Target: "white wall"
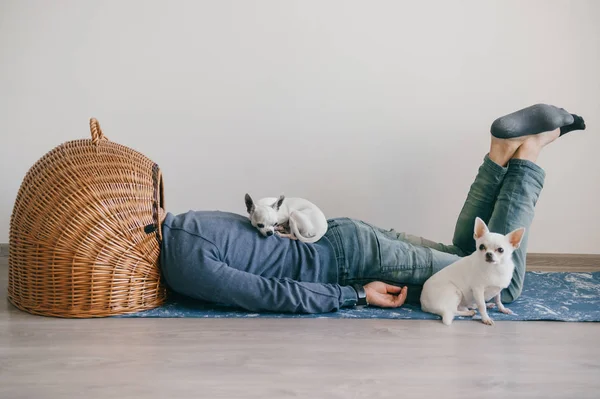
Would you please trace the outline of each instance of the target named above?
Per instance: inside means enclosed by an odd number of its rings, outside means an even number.
[[[600,222],[600,130],[600,2],[594,1],[232,1],[5,1],[0,1],[0,182],[0,242],[8,242],[9,219],[16,193],[28,168],[46,152],[64,141],[88,136],[88,117],[98,117],[108,138],[135,148],[159,163],[165,176],[167,209],[175,214],[190,209],[218,209],[244,213],[243,194],[248,191],[256,197],[271,195],[305,196],[320,205],[329,217],[349,216],[442,241],[450,241],[456,217],[479,164],[488,147],[490,123],[498,116],[537,102],[553,103],[585,117],[589,130],[569,134],[546,149],[539,161],[548,174],[531,233],[530,252],[600,253]]]

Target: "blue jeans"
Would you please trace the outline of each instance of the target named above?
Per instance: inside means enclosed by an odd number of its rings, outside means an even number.
[[[477,216],[484,220],[492,232],[506,234],[515,229],[525,226],[526,230],[520,247],[512,254],[516,266],[510,286],[502,292],[502,302],[512,302],[520,295],[524,283],[528,234],[534,215],[534,209],[543,186],[546,173],[533,162],[522,160],[511,160],[506,168],[495,163],[486,155],[472,184],[456,223],[452,245],[434,242],[421,237],[380,228],[361,221],[347,218],[330,219],[326,237],[332,244],[338,264],[340,284],[364,283],[377,280],[392,284],[409,286],[409,299],[414,302],[420,295],[420,288],[431,275],[459,259],[470,254],[475,250],[474,223]]]

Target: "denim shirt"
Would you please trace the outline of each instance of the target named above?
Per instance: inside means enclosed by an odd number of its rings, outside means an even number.
[[[218,211],[190,211],[179,215],[167,214],[162,226],[163,239],[160,258],[162,272],[168,286],[175,292],[205,301],[238,307],[251,311],[262,311],[304,313],[319,313],[335,311],[344,306],[354,306],[357,301],[357,292],[350,286],[341,286],[338,282],[338,267],[332,246],[325,237],[312,245],[276,236],[264,237],[252,226],[248,218],[238,214]]]

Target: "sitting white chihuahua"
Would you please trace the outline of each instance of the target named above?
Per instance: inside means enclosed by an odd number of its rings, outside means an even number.
[[[445,325],[450,325],[455,316],[472,316],[476,313],[473,309],[477,308],[482,318],[482,322],[487,325],[494,324],[487,312],[487,307],[493,307],[493,303],[486,306],[486,302],[494,298],[498,310],[506,314],[513,314],[501,302],[501,291],[509,286],[515,266],[512,257],[513,252],[519,247],[525,231],[524,227],[520,228],[506,235],[491,233],[483,220],[477,217],[475,222],[474,235],[477,250],[469,256],[462,258],[431,276],[424,284],[420,299],[422,310],[439,315]]]
[[[324,214],[318,207],[308,200],[300,198],[286,198],[283,194],[279,198],[271,197],[264,198],[254,202],[248,193],[245,196],[245,203],[252,225],[256,228],[265,236],[270,236],[277,232],[279,236],[299,240],[306,243],[313,243],[319,240],[326,233],[328,226],[326,218]],[[289,225],[289,230],[285,229]]]

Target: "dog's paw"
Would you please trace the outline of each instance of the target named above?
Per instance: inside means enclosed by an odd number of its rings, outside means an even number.
[[[496,305],[493,303],[487,303],[486,306],[488,309],[494,308]]]
[[[503,313],[509,315],[513,315],[514,313],[509,309],[504,307],[498,310]]]
[[[297,240],[297,238],[296,236],[292,234],[288,234],[279,232],[277,232],[277,235],[282,238],[288,238],[292,240]]]
[[[490,326],[494,325],[494,323],[492,319],[488,317],[486,318],[482,318],[482,323],[483,323]]]

